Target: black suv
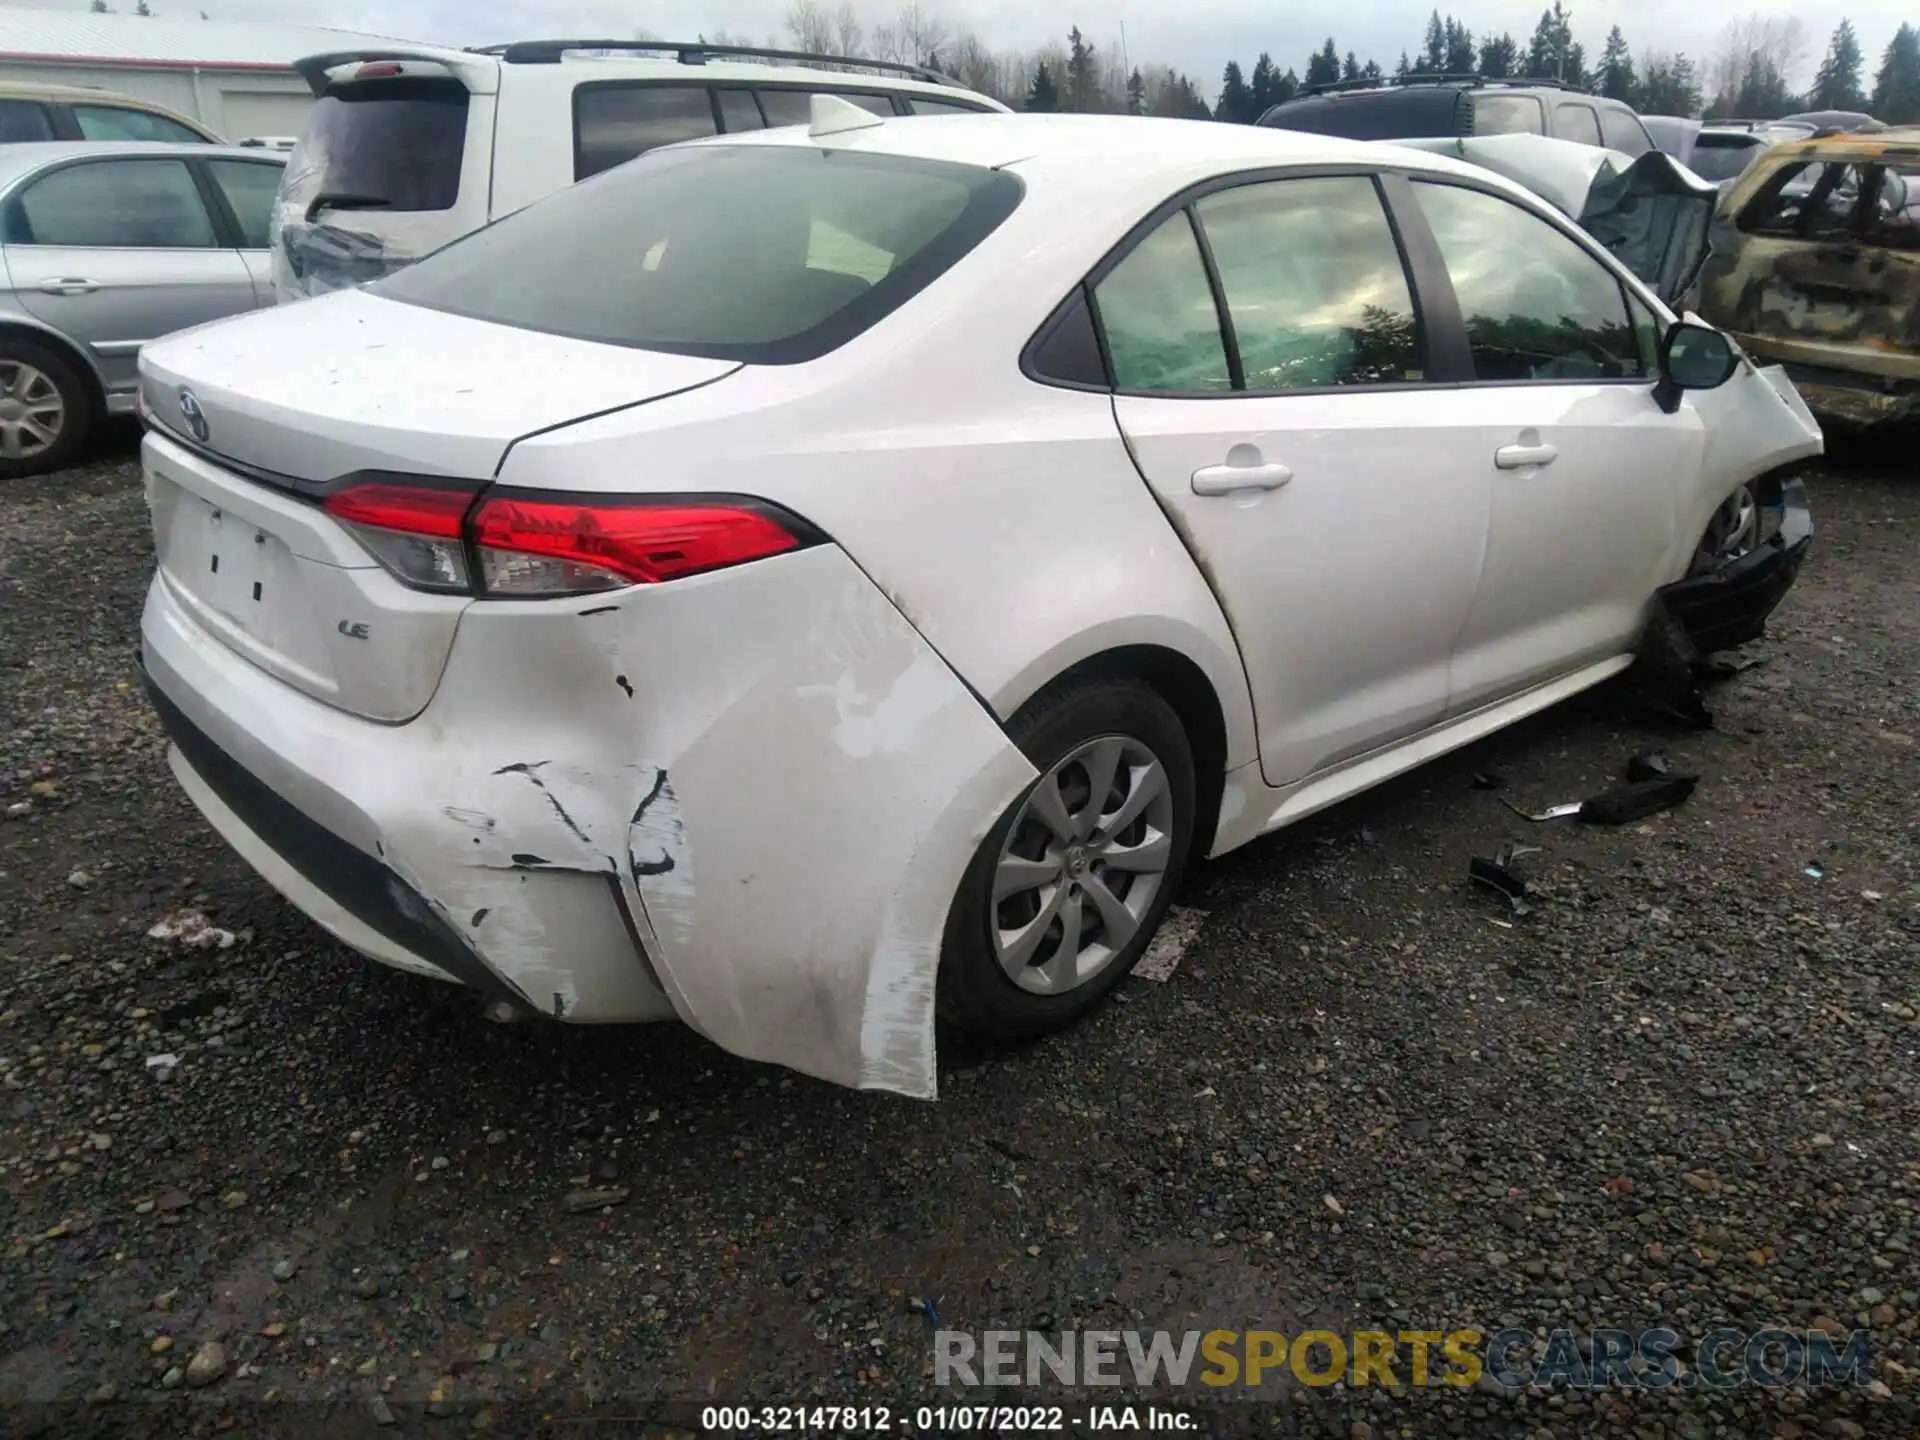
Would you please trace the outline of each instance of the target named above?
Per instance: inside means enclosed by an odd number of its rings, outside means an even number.
[[[1310,88],[1298,97],[1270,108],[1258,121],[1259,125],[1361,140],[1380,140],[1529,133],[1610,148],[1635,158],[1657,147],[1633,110],[1621,102],[1569,88],[1549,79],[1493,79],[1477,76],[1415,74],[1385,83],[1349,82]]]

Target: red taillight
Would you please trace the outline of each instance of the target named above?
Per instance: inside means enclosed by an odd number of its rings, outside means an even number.
[[[414,588],[447,593],[469,593],[472,583],[461,523],[473,502],[473,489],[369,481],[335,492],[322,503],[327,512],[351,526],[362,544],[397,578]]]
[[[487,573],[487,588],[494,593],[547,593],[660,582],[747,562],[797,548],[801,541],[768,512],[744,504],[695,501],[611,504],[503,496],[484,499],[472,518],[471,532]],[[550,563],[516,565],[508,556]]]
[[[354,79],[359,80],[396,77],[403,74],[403,67],[399,62],[387,61],[362,62],[354,73]]]
[[[325,498],[324,509],[335,517],[351,523],[439,538],[460,539],[462,532],[461,523],[474,498],[471,489],[439,488],[383,482],[366,482],[339,491]]]
[[[785,523],[773,507],[729,496],[610,502],[519,493],[487,493],[475,505],[473,490],[371,480],[336,492],[324,501],[326,511],[352,527],[363,544],[395,577],[416,588],[510,598],[533,598],[580,594],[673,580],[794,550],[807,543],[807,526]],[[479,562],[479,575],[470,573],[468,547]]]

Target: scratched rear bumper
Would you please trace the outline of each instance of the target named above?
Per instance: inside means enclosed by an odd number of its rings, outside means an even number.
[[[1035,773],[978,698],[841,550],[828,544],[685,581],[557,602],[488,602],[465,613],[428,709],[408,724],[373,723],[309,698],[260,671],[198,626],[160,581],[150,591],[142,629],[147,671],[179,751],[175,774],[210,821],[284,895],[344,941],[380,961],[457,980],[572,1023],[679,1018],[728,1050],[849,1085],[930,1097],[935,1093],[933,997],[946,913],[976,846]]]

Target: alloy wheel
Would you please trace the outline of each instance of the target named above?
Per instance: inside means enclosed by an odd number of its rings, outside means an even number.
[[[999,855],[994,874],[989,931],[1002,970],[1021,989],[1038,995],[1060,995],[1091,982],[1134,939],[1163,884],[1173,857],[1174,801],[1165,766],[1145,744],[1126,736],[1106,735],[1082,744],[1044,774],[1021,806]]]
[[[0,459],[27,459],[43,453],[58,441],[65,423],[65,402],[54,379],[28,362],[0,357]]]

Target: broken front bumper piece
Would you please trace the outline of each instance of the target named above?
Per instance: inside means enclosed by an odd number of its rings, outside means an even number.
[[[1752,550],[1716,570],[1667,585],[1657,592],[1658,599],[1701,656],[1746,643],[1763,635],[1767,619],[1792,586],[1811,543],[1814,526],[1803,481],[1775,478],[1756,483],[1766,538]]]

